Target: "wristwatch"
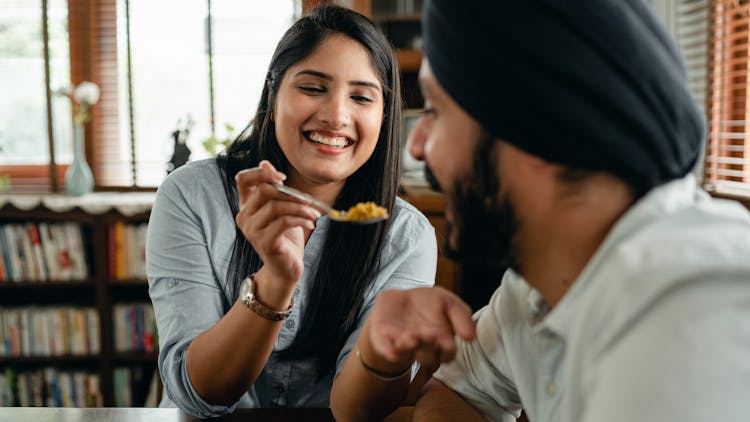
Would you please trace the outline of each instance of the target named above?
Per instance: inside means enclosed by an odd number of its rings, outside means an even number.
[[[241,284],[239,296],[240,300],[251,310],[262,318],[272,321],[278,321],[286,319],[292,312],[294,303],[294,299],[292,298],[290,305],[287,309],[280,311],[272,309],[260,302],[255,293],[255,282],[254,277],[256,273],[253,273],[245,278]]]

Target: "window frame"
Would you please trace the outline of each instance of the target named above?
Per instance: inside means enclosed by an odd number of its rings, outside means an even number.
[[[94,107],[90,121],[84,125],[85,145],[85,155],[95,177],[95,191],[155,191],[155,187],[136,186],[135,174],[131,174],[131,185],[113,186],[104,186],[100,183],[102,176],[106,176],[107,170],[99,159],[115,146],[125,142],[131,143],[133,139],[119,139],[119,132],[116,128],[118,116],[117,31],[117,0],[67,0],[70,55],[70,83],[76,85],[83,81],[92,81],[99,85],[102,94],[99,103]],[[0,166],[0,176],[9,176],[11,180],[10,193],[41,192],[53,193],[64,191],[64,174],[69,165],[56,163],[53,153],[47,164],[5,165]],[[47,93],[48,147],[52,153],[54,148],[50,104],[53,90],[47,76],[44,82]],[[40,7],[43,22],[42,29],[45,49],[49,41],[46,34],[47,14],[47,0],[42,0]],[[304,12],[319,4],[330,2],[330,0],[301,0],[297,9]],[[49,64],[49,57],[45,53],[45,65]],[[207,0],[207,7],[210,8],[211,0]]]

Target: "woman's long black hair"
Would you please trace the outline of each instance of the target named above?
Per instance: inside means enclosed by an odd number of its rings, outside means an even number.
[[[223,183],[233,215],[238,213],[238,201],[234,177],[239,170],[256,166],[265,158],[281,171],[288,172],[289,163],[278,145],[271,115],[281,82],[288,68],[309,56],[328,36],[342,34],[357,41],[368,51],[372,65],[380,80],[384,93],[384,114],[377,145],[369,160],[347,180],[333,208],[344,209],[358,202],[373,201],[383,205],[392,214],[400,176],[401,163],[400,126],[402,105],[398,67],[390,43],[379,29],[367,18],[349,9],[335,6],[321,6],[297,21],[282,37],[272,57],[258,108],[253,120],[217,160],[224,177]],[[347,337],[356,327],[358,313],[362,310],[365,291],[373,281],[389,222],[370,225],[356,225],[331,222],[320,259],[316,264],[301,324],[293,343],[279,354],[284,358],[314,358],[318,365],[318,375],[322,376],[334,367],[338,354]],[[227,276],[236,294],[240,282],[249,274],[260,269],[262,261],[238,228]]]

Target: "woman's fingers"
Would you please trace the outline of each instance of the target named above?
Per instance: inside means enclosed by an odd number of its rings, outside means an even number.
[[[296,217],[309,220],[314,228],[314,221],[322,215],[317,209],[302,202],[277,191],[270,185],[264,183],[254,187],[235,218],[236,224],[250,241],[254,231],[261,230],[279,218]],[[310,224],[302,224],[305,228],[310,228]]]
[[[285,174],[276,170],[270,162],[263,160],[258,167],[249,168],[240,171],[235,175],[240,207],[246,202],[250,194],[258,184],[265,183],[278,183],[283,182],[286,178]]]
[[[313,207],[296,201],[290,201],[283,198],[277,198],[261,200],[263,204],[255,204],[255,197],[248,201],[248,207],[251,208],[256,205],[259,205],[252,214],[252,218],[257,222],[257,226],[261,228],[265,227],[279,218],[294,217],[305,219],[314,222],[321,216],[321,213]],[[265,187],[257,189],[260,191],[265,189]]]

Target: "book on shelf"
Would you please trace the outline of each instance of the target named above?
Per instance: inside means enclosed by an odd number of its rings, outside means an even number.
[[[85,252],[83,246],[83,240],[80,226],[70,223],[66,223],[65,226],[67,232],[70,249],[70,257],[73,276],[74,279],[82,280],[88,277],[88,267]]]
[[[5,252],[5,247],[3,243],[3,239],[4,237],[1,233],[0,236],[0,280],[5,280],[9,279],[9,277],[6,272],[5,267],[5,261],[3,256]]]
[[[153,370],[145,368],[141,366],[135,366],[131,367],[117,367],[113,369],[113,383],[115,407],[158,407],[159,395],[159,379],[158,370]]]
[[[36,281],[37,279],[36,267],[33,260],[32,244],[29,236],[23,225],[15,225],[15,238],[19,245],[18,249],[20,252],[19,256],[23,265],[22,272],[27,280]]]
[[[0,226],[0,236],[2,237],[3,257],[6,264],[6,277],[2,280],[13,281],[21,281],[23,278],[22,267],[19,256],[14,226],[10,225],[6,225],[4,226]]]
[[[65,307],[60,306],[42,307],[31,306],[16,308],[0,308],[0,344],[0,356],[11,357],[46,356],[81,355],[93,355],[101,352],[100,324],[98,311],[93,308]]]
[[[73,280],[83,280],[87,278],[89,273],[81,225],[72,222],[58,223],[29,223],[22,224],[15,223],[0,225],[0,246],[2,246],[2,254],[0,254],[3,270],[0,274],[0,282],[31,282]]]
[[[37,369],[22,371],[6,368],[4,372],[0,372],[0,406],[5,407],[17,406],[26,407],[101,407],[103,402],[101,392],[99,388],[99,375],[93,373],[77,370],[69,371],[51,367],[46,367]]]
[[[25,227],[26,227],[30,241],[33,254],[32,259],[36,277],[35,280],[48,280],[47,266],[45,257],[43,255],[42,246],[39,231],[37,225],[33,223],[27,223]]]
[[[115,346],[115,350],[119,352],[135,351],[150,352],[154,352],[156,345],[156,332],[155,315],[152,307],[150,303],[144,303],[124,304],[114,304],[112,316],[115,331],[114,336]]]
[[[109,271],[110,278],[118,280],[129,279],[146,279],[145,266],[145,247],[147,227],[147,223],[129,224],[119,221],[110,225],[108,231]]]

